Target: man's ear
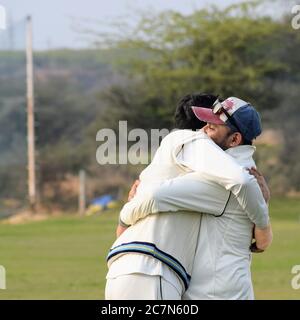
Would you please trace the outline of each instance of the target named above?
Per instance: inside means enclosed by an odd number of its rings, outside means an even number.
[[[242,144],[243,140],[241,133],[237,132],[233,133],[230,137],[230,141],[229,143],[230,147],[235,147]]]

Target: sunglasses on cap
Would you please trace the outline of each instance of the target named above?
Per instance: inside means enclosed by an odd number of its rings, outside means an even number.
[[[227,117],[227,118],[231,125],[237,129],[237,131],[241,133],[241,131],[234,118],[228,112],[223,106],[221,102],[220,102],[218,98],[214,103],[212,107],[212,110],[213,114],[217,115],[221,115],[219,114],[224,113]]]

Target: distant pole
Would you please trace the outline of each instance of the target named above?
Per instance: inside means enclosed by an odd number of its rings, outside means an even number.
[[[85,172],[84,170],[80,170],[79,173],[79,213],[82,217],[85,213],[86,205],[86,177]]]
[[[9,28],[8,30],[9,34],[9,50],[13,51],[15,49],[14,32],[14,26],[13,17],[11,13],[8,17],[9,19],[8,18]]]
[[[123,189],[121,186],[118,188],[117,199],[118,201],[122,201],[123,199],[124,194],[123,193]]]
[[[29,202],[31,210],[34,212],[36,207],[36,183],[35,160],[35,139],[34,116],[34,95],[33,72],[33,61],[32,38],[32,21],[31,16],[28,16],[26,22],[26,64],[27,86],[27,131],[28,153],[28,184]]]

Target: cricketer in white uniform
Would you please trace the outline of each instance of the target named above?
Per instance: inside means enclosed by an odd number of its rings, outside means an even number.
[[[202,132],[193,132],[184,130],[171,133],[163,141],[152,162],[142,173],[140,177],[141,182],[135,198],[123,207],[120,216],[122,221],[132,225],[115,242],[108,256],[109,271],[107,276],[106,299],[180,299],[185,292],[184,298],[193,299],[207,298],[242,299],[253,299],[250,269],[250,254],[249,247],[251,242],[253,225],[263,228],[269,223],[268,209],[255,179],[247,173],[243,166],[254,166],[252,158],[254,146],[241,146],[223,151],[207,136]],[[247,104],[243,101],[232,97],[234,104],[233,113]],[[195,211],[209,213],[213,222],[201,223],[202,216]],[[149,213],[160,213],[160,214],[147,216]],[[206,247],[201,252],[200,247]],[[193,273],[197,266],[197,273]],[[190,286],[191,274],[193,278]],[[201,261],[202,265],[195,262]]]

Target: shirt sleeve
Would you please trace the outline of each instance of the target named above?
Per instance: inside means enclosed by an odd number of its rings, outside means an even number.
[[[120,214],[120,218],[122,222],[129,225],[134,224],[140,219],[144,218],[150,214],[167,212],[188,211],[210,214],[217,216],[221,216],[224,212],[231,193],[230,191],[225,191],[223,187],[214,183],[207,182],[199,180],[199,174],[194,172],[181,177],[176,178],[165,181],[155,190],[146,196],[135,198],[124,206]],[[258,185],[254,177],[240,189],[240,193],[237,199],[241,207],[246,213],[251,221],[259,228],[264,228],[268,226],[269,222],[268,208],[262,196]]]
[[[120,216],[121,221],[130,225],[152,213],[177,211],[182,210],[193,211],[217,215],[220,214],[226,205],[230,192],[233,193],[241,207],[246,213],[251,221],[260,228],[265,228],[269,223],[268,207],[264,199],[261,191],[255,178],[252,176],[230,156],[208,139],[204,139],[197,151],[200,152],[196,158],[200,160],[196,164],[197,168],[191,168],[198,171],[184,176],[165,181],[149,193],[139,197],[136,197],[125,205],[121,211]],[[220,187],[222,187],[223,192],[215,192]]]
[[[236,196],[237,200],[239,204],[246,213],[250,220],[259,228],[263,229],[267,227],[270,223],[269,216],[269,211],[268,206],[264,199],[260,188],[256,180],[253,176],[249,174],[249,178],[246,183],[245,183],[240,187],[239,192]]]
[[[192,161],[189,162],[190,164],[189,168],[194,171],[199,173],[204,180],[214,182],[222,186],[227,190],[232,191],[236,195],[238,194],[242,185],[246,183],[249,179],[249,175],[243,166],[239,165],[237,161],[232,157],[226,153],[210,139],[199,139],[197,146],[196,146]]]
[[[121,223],[129,225],[135,224],[140,219],[144,218],[150,214],[166,212],[188,211],[211,214],[217,216],[222,214],[230,195],[230,192],[224,190],[224,188],[214,183],[199,180],[194,177],[198,174],[196,173],[190,173],[183,176],[164,181],[163,183],[151,192],[141,197],[138,196],[134,198],[123,207],[120,213],[120,219]],[[217,192],[218,196],[215,196]]]
[[[195,167],[190,168],[197,171],[198,175],[198,179],[206,181],[214,182],[223,187],[227,190],[233,193],[242,209],[246,212],[250,220],[260,228],[264,228],[268,226],[269,222],[269,214],[268,207],[263,197],[263,195],[256,180],[244,167],[239,165],[236,160],[227,154],[220,148],[210,140],[206,138],[197,148],[197,159],[201,159],[195,163]]]

